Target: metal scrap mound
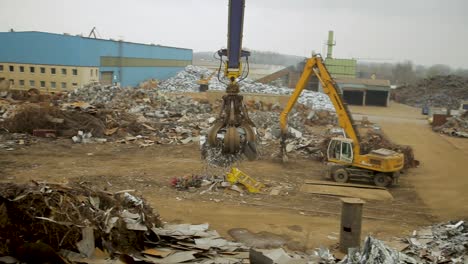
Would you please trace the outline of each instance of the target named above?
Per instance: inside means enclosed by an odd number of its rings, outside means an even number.
[[[380,264],[409,263],[413,264],[426,263],[467,263],[468,259],[468,225],[463,221],[451,221],[444,223],[436,224],[432,226],[424,227],[414,232],[411,236],[400,239],[401,248],[400,251],[385,244],[384,242],[370,236],[366,237],[364,244],[360,249],[349,249],[347,255],[340,261],[333,256],[328,249],[321,248],[316,250],[314,254],[319,263],[365,264]]]
[[[454,116],[449,118],[446,123],[440,126],[436,127],[433,128],[434,131],[439,132],[453,136],[463,137],[467,137],[468,139],[468,111],[459,116]]]
[[[189,65],[184,69],[186,70],[180,72],[175,76],[161,82],[157,88],[163,91],[174,92],[194,92],[198,91],[199,85],[197,82],[202,75],[207,76],[211,75],[212,71],[204,67]],[[290,95],[293,91],[292,89],[285,87],[278,87],[271,85],[259,83],[248,78],[240,83],[241,91],[245,93],[274,94],[279,95]],[[298,100],[298,102],[317,110],[327,110],[333,112],[335,111],[333,106],[327,95],[317,92],[306,90],[304,90]],[[226,88],[226,84],[219,81],[216,76],[210,79],[209,86],[211,90],[220,90],[224,91]]]
[[[80,263],[94,263],[93,259],[129,258],[140,263],[174,263],[205,258],[219,258],[218,253],[228,251],[235,255],[234,251],[241,249],[242,245],[222,239],[215,231],[208,231],[208,224],[198,225],[162,225],[159,215],[153,211],[143,199],[132,195],[127,191],[112,193],[91,188],[84,183],[65,185],[33,182],[29,184],[21,184],[6,183],[0,184],[0,256],[12,256],[23,262],[32,263],[67,263],[64,259]],[[123,263],[118,261],[109,263]]]
[[[458,109],[460,105],[461,100],[468,100],[468,78],[454,75],[449,75],[447,76],[436,76],[429,78],[423,79],[417,82],[400,87],[393,91],[395,100],[405,104],[417,107],[422,107],[426,105],[434,107],[446,107],[452,109]]]

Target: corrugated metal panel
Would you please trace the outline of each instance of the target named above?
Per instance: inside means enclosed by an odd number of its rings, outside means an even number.
[[[101,67],[184,67],[192,63],[191,61],[185,60],[165,60],[161,59],[139,58],[134,58],[122,57],[124,58],[116,57],[101,57]]]
[[[141,81],[151,79],[149,78],[154,78],[159,80],[163,80],[169,78],[173,76],[184,69],[184,67],[120,67],[122,68],[116,67],[101,67],[99,71],[113,71],[115,75],[121,70],[123,74],[123,80],[120,81],[123,86],[127,86],[128,85],[133,86],[138,85]]]
[[[350,59],[333,59],[329,58],[325,60],[325,64],[330,73],[334,78],[338,77],[342,77],[344,76],[350,78],[355,78],[356,74],[356,67],[357,63],[356,60]]]

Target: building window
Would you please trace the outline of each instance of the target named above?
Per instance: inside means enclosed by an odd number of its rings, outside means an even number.
[[[66,75],[67,73],[67,69],[63,68],[61,70],[62,75]]]
[[[31,80],[29,81],[30,87],[35,87],[35,81],[34,80]]]
[[[24,66],[19,66],[19,71],[22,73],[25,71]]]
[[[12,65],[9,66],[9,71],[12,72],[14,72],[14,66]]]
[[[14,79],[9,79],[10,84],[13,85],[15,84]]]
[[[72,85],[75,89],[78,85],[78,83],[72,83]]]
[[[49,69],[51,70],[51,74],[55,75],[56,73],[56,69],[54,68]]]
[[[45,88],[45,81],[40,81],[40,86],[41,88]]]
[[[61,88],[64,89],[68,88],[67,87],[67,86],[66,82],[62,82],[61,84]]]
[[[78,70],[76,69],[72,69],[72,74],[74,75],[78,75]]]
[[[90,69],[90,76],[93,77],[93,69]]]
[[[20,87],[24,87],[25,83],[25,81],[23,80],[19,80],[19,83]]]
[[[3,72],[4,68],[4,66],[2,65],[0,65],[0,72]]]
[[[46,70],[45,67],[40,67],[40,72],[41,74],[45,74]]]
[[[95,73],[96,77],[98,77],[98,70],[96,68]]]
[[[35,67],[30,67],[30,73],[35,73]]]
[[[55,89],[56,87],[56,82],[50,82],[50,85],[52,89]]]

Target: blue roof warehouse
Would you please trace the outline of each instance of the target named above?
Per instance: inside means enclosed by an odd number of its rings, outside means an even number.
[[[7,82],[10,88],[25,89],[36,88],[41,91],[57,91],[73,89],[91,82],[98,81],[105,84],[119,83],[123,86],[135,86],[140,82],[151,78],[160,79],[166,79],[174,75],[192,62],[193,51],[189,49],[127,42],[51,33],[41,32],[0,32],[0,81]]]

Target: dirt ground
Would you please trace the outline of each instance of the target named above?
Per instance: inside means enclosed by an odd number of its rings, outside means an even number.
[[[468,167],[468,140],[463,138],[456,138],[433,132],[430,128],[425,116],[421,115],[419,109],[396,103],[392,103],[390,108],[368,107],[352,107],[351,112],[368,115],[370,121],[374,121],[378,123],[389,137],[398,144],[410,145],[414,148],[416,157],[421,163],[420,167],[411,171],[408,177],[408,181],[415,189],[419,196],[431,210],[433,215],[442,221],[460,218],[468,219],[468,179],[467,175]],[[355,119],[360,119],[358,114]]]
[[[206,172],[206,168],[200,157],[197,144],[179,146],[159,145],[143,148],[133,145],[109,143],[103,144],[72,144],[68,138],[41,143],[12,151],[0,150],[0,181],[26,182],[32,180],[53,182],[86,181],[98,187],[113,191],[132,189],[145,198],[161,215],[165,222],[210,223],[211,227],[227,237],[231,228],[246,228],[253,232],[268,231],[291,239],[296,249],[314,248],[321,245],[332,246],[338,242],[341,204],[339,197],[313,195],[299,192],[299,188],[305,179],[323,180],[324,165],[316,161],[302,159],[293,161],[285,165],[268,157],[262,160],[241,163],[239,168],[254,178],[265,183],[270,187],[281,187],[281,195],[259,194],[240,194],[234,191],[218,190],[201,194],[206,188],[183,191],[178,191],[170,187],[170,180],[174,177]],[[421,160],[421,166],[404,174],[398,187],[389,190],[394,197],[394,201],[367,201],[364,207],[363,235],[371,234],[382,239],[390,239],[395,236],[406,235],[417,227],[441,220],[456,218],[468,218],[468,195],[462,193],[467,189],[468,180],[462,173],[467,170],[468,144],[433,133],[415,109],[393,104],[390,108],[352,108],[352,112],[365,115],[379,123],[392,140],[415,147],[417,158]]]

